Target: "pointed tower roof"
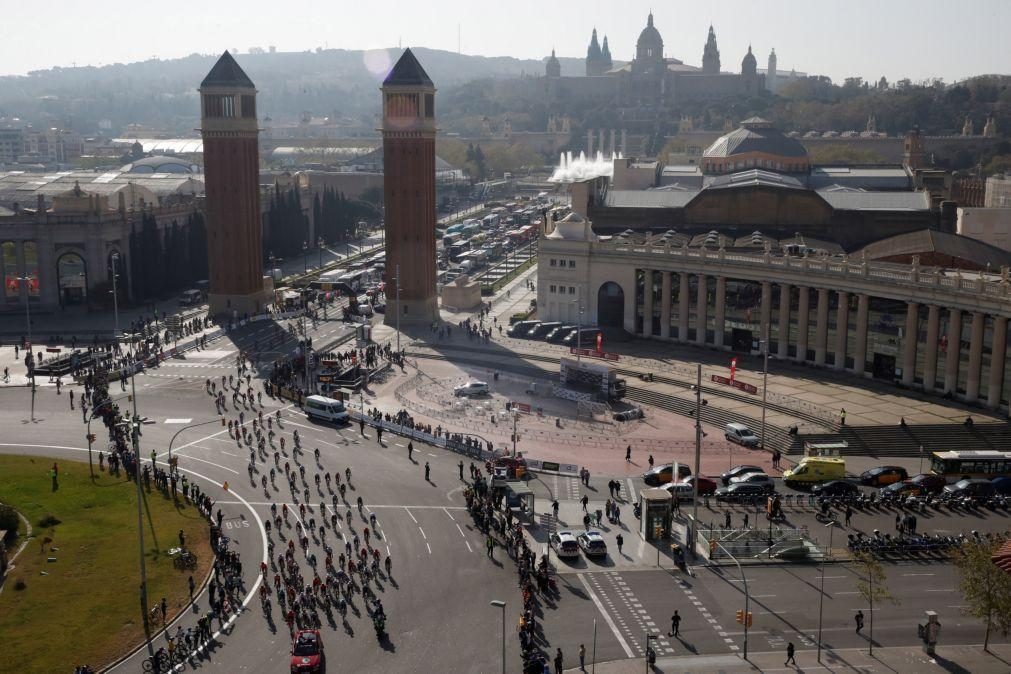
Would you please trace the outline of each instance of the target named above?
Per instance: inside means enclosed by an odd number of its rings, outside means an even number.
[[[434,87],[434,84],[411,50],[407,47],[383,82],[383,86],[423,86]]]
[[[211,86],[238,87],[255,88],[254,84],[227,50],[226,50],[218,60],[201,83],[201,88]]]

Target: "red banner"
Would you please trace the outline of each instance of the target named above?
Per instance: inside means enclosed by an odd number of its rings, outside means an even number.
[[[598,352],[602,352],[602,340],[603,336],[601,332],[597,332],[596,345],[596,351]]]
[[[619,361],[619,354],[604,352],[598,350],[582,349],[571,347],[570,350],[570,354],[596,358],[612,361]]]
[[[721,384],[730,386],[750,394],[756,395],[758,392],[758,388],[754,385],[743,382],[735,381],[729,378],[717,375],[711,375],[711,381]]]
[[[737,363],[737,358],[735,357],[731,359],[730,372],[730,381],[732,384],[735,380],[736,371]]]

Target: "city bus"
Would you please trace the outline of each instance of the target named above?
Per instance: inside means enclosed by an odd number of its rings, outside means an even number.
[[[931,459],[931,473],[944,476],[947,482],[951,483],[956,482],[964,478],[978,478],[989,479],[1011,475],[1011,452],[991,450],[935,451]]]

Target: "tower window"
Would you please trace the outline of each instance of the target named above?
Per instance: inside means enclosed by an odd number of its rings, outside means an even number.
[[[256,118],[256,113],[255,96],[251,95],[241,95],[241,116],[244,118]]]
[[[434,94],[428,93],[424,95],[424,116],[427,118],[434,118]]]
[[[204,97],[204,113],[205,117],[216,118],[231,118],[235,116],[235,105],[234,97],[230,95],[209,94]]]

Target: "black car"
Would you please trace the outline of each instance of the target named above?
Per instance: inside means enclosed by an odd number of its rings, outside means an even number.
[[[863,472],[860,477],[862,485],[880,487],[907,480],[909,476],[905,468],[895,466],[879,466]]]
[[[512,324],[507,330],[507,334],[511,337],[522,338],[526,338],[529,330],[538,324],[538,321],[519,321]]]
[[[739,465],[721,474],[721,480],[724,485],[729,485],[732,478],[737,477],[746,473],[765,473],[764,469],[751,465]]]
[[[765,496],[774,492],[764,484],[744,483],[736,483],[731,485],[718,488],[715,493],[715,498],[719,501],[728,500],[726,501],[738,500],[742,498],[749,498]]]
[[[562,326],[562,322],[541,322],[530,328],[526,335],[526,339],[539,339],[543,338],[556,328]]]
[[[859,494],[859,488],[851,482],[840,480],[834,480],[814,486],[811,491],[814,495],[829,496],[851,496]]]
[[[560,343],[570,334],[574,332],[577,328],[577,326],[571,325],[566,325],[553,329],[546,337],[546,341],[553,343]]]

